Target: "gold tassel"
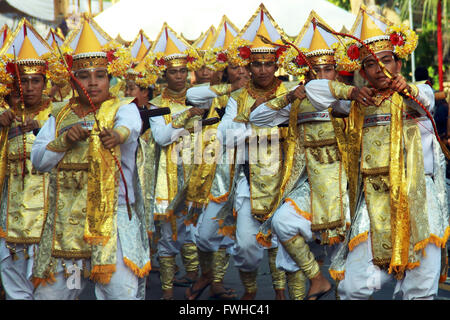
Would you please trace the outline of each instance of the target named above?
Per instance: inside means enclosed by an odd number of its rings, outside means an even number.
[[[24,257],[27,261],[30,257],[28,253],[28,247],[26,244],[24,247]]]
[[[7,247],[9,250],[11,257],[13,261],[16,261],[20,258],[17,255],[17,253],[15,245],[13,246],[15,247],[12,247],[8,245],[7,246]]]
[[[84,258],[82,261],[83,273],[83,277],[85,278],[89,278],[90,276],[90,271],[87,266],[86,260]]]
[[[64,260],[62,258],[61,260],[61,264],[64,269],[64,278],[66,279],[70,277],[70,274],[69,274]]]

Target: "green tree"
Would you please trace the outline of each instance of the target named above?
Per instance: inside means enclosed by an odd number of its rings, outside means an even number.
[[[328,2],[332,3],[337,6],[346,10],[349,11],[351,10],[351,5],[350,0],[328,0]]]

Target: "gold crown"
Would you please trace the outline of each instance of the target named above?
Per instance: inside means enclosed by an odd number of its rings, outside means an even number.
[[[72,71],[78,71],[83,69],[102,68],[108,68],[108,63],[107,54],[103,50],[101,43],[92,29],[90,25],[88,17],[84,17],[82,29],[75,49],[73,53],[73,60]]]
[[[391,41],[389,36],[377,25],[373,19],[378,19],[382,23],[387,25],[391,25],[391,23],[382,17],[377,15],[373,12],[369,11],[362,4],[360,11],[357,21],[355,23],[355,27],[359,20],[361,23],[361,30],[360,39],[375,53],[386,51],[393,51],[394,47]],[[358,43],[357,45],[360,49],[360,56],[359,58],[361,62],[371,54],[365,47]],[[353,32],[355,28],[354,26],[353,31]]]

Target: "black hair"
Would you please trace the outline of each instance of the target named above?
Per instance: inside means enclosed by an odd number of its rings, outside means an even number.
[[[228,71],[228,67],[226,67],[222,74],[221,82],[224,83],[228,83],[229,81]]]
[[[148,99],[149,101],[153,99],[154,90],[152,86],[147,87],[147,88],[139,86],[138,86],[141,91],[143,91],[147,90],[148,94]]]
[[[420,67],[416,68],[414,75],[416,80],[419,81],[429,80],[430,79],[429,74],[427,68],[426,68],[422,66],[418,66]]]

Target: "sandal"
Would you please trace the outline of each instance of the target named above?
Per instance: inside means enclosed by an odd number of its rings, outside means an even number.
[[[185,299],[188,300],[197,300],[202,294],[207,287],[209,287],[210,284],[208,284],[201,288],[196,290],[193,290],[194,283],[193,285],[192,283],[191,287],[190,285],[186,291],[189,290],[190,292],[190,294],[185,293]],[[193,296],[195,297],[192,299],[188,299]]]
[[[209,300],[237,300],[237,296],[234,292],[228,291],[223,291],[218,293],[212,294],[209,298]]]
[[[311,300],[311,298],[317,298],[313,300],[320,300],[324,297],[331,292],[333,292],[335,288],[334,284],[331,284],[331,285],[330,289],[309,295],[303,300]]]
[[[193,284],[194,284],[196,280],[191,279],[185,276],[182,277],[178,279],[174,279],[173,284],[174,286],[181,287],[189,287]]]

